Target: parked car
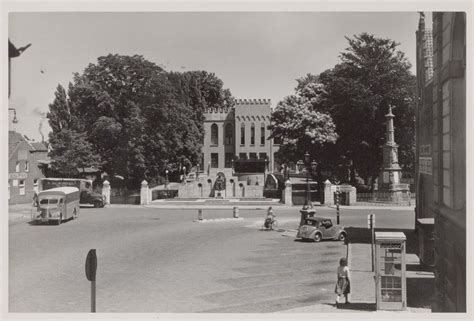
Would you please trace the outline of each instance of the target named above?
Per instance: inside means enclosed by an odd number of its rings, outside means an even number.
[[[347,233],[341,225],[333,225],[331,219],[318,217],[310,217],[305,219],[305,221],[303,225],[299,227],[298,232],[296,237],[305,240],[313,240],[318,242],[324,239],[328,239],[339,240],[343,241],[347,238]]]
[[[80,200],[81,204],[93,204],[95,208],[104,207],[105,205],[105,198],[103,195],[85,190],[81,192],[80,196]]]

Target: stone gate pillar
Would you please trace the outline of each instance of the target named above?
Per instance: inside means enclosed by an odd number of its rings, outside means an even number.
[[[140,203],[141,205],[145,205],[150,204],[149,193],[149,189],[148,184],[146,180],[143,180],[141,184],[140,197]]]
[[[110,182],[107,180],[106,179],[103,183],[102,194],[105,200],[105,204],[110,204],[110,190],[111,192]]]
[[[292,206],[292,184],[290,180],[287,180],[285,183],[285,188],[283,191],[283,203],[286,205]]]
[[[324,183],[324,204],[327,205],[333,205],[334,203],[334,196],[332,192],[331,186],[332,186],[331,182],[327,179]]]

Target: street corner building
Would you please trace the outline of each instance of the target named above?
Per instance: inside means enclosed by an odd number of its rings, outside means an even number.
[[[432,18],[433,24],[431,30],[425,26],[425,16],[421,12],[417,33],[417,71],[418,103],[416,117],[416,177],[417,195],[416,206],[417,230],[419,238],[419,257],[424,265],[432,267],[435,275],[435,296],[432,308],[433,312],[466,312],[466,149],[466,14],[462,12],[434,12]]]
[[[279,149],[272,139],[268,139],[270,132],[267,128],[270,124],[272,108],[270,99],[237,99],[234,107],[210,108],[204,111],[204,131],[203,158],[201,165],[201,170],[207,172],[208,176],[216,176],[220,171],[231,177],[233,170],[251,173],[252,169],[246,169],[244,163],[254,164],[248,167],[262,167],[257,164],[268,167],[268,172],[273,172],[275,165],[274,154]],[[238,169],[237,163],[241,164],[244,168]],[[255,173],[265,171],[255,168]]]
[[[8,168],[9,172],[8,181],[8,195],[9,205],[31,203],[35,192],[38,192],[38,179],[43,178],[43,170],[49,164],[48,149],[44,143],[31,141],[21,134],[15,131],[9,130],[9,161]]]

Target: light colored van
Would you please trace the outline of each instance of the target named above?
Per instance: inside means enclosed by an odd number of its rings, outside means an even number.
[[[47,222],[52,221],[59,225],[62,221],[75,218],[78,216],[80,208],[79,202],[80,198],[80,193],[78,188],[74,187],[58,187],[42,191],[38,193],[38,202],[37,211],[34,216],[35,221]]]

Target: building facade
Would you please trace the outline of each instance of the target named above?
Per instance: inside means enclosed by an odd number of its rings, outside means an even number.
[[[417,36],[417,69],[419,102],[417,113],[417,162],[416,166],[417,192],[417,204],[416,213],[421,241],[426,238],[426,244],[422,244],[420,257],[424,257],[424,252],[432,254],[432,264],[435,275],[435,298],[431,309],[436,312],[466,312],[466,136],[466,14],[461,12],[434,12],[433,17],[432,40],[432,77],[430,77],[429,33],[425,29],[424,15],[421,15]],[[431,226],[432,232],[427,234]],[[431,259],[428,254],[425,259]]]
[[[38,142],[32,142],[28,140],[22,135],[14,131],[9,131],[9,163],[8,194],[9,204],[16,204],[31,203],[33,199],[34,193],[38,191],[37,179],[44,177],[42,169],[43,165],[48,159],[47,153],[48,153],[47,147],[42,143]]]
[[[215,176],[217,172],[232,172],[233,162],[238,159],[268,160],[268,169],[271,173],[275,168],[274,154],[278,149],[278,145],[273,144],[273,140],[269,140],[270,133],[267,128],[270,124],[272,107],[270,99],[238,99],[233,108],[207,109],[204,114],[204,131],[203,158],[201,169],[206,172],[211,176]]]

